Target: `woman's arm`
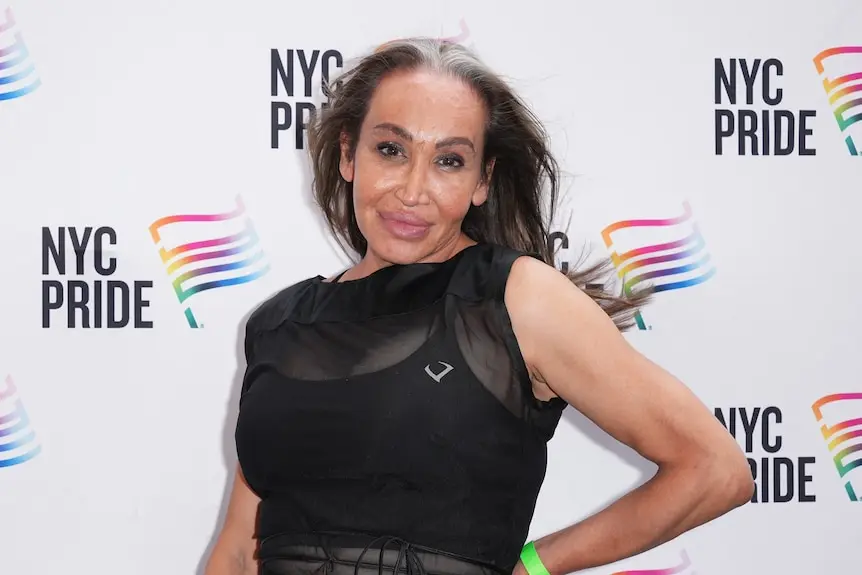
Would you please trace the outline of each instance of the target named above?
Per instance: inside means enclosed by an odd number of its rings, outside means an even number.
[[[254,575],[258,573],[257,562],[255,558],[256,541],[254,537],[255,523],[259,499],[248,486],[238,466],[235,477],[225,521],[207,564],[205,575]]]
[[[711,413],[679,380],[632,348],[605,313],[559,271],[532,258],[521,257],[513,265],[507,285],[505,299],[514,330],[533,379],[535,393],[541,400],[557,394],[616,439],[658,465],[658,471],[652,479],[586,520],[536,541],[537,552],[552,575],[561,575],[618,561],[662,544],[751,500],[754,483],[747,461],[738,445]],[[526,573],[519,563],[515,573]]]

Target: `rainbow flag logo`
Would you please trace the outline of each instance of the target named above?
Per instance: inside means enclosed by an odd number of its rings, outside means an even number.
[[[464,18],[459,19],[459,32],[454,35],[446,35],[446,33],[441,30],[441,35],[434,38],[435,41],[454,43],[463,45],[469,49],[474,50],[474,43],[468,45],[464,43],[470,38],[470,31]],[[376,53],[405,38],[397,38],[380,44],[375,50]]]
[[[860,155],[860,143],[862,143],[862,124],[858,124],[862,118],[862,46],[845,46],[831,48],[820,52],[814,59],[815,68],[820,76],[835,118],[850,154],[854,156]]]
[[[684,549],[681,553],[681,559],[679,564],[673,567],[659,569],[637,570],[629,570],[617,572],[611,575],[678,575],[695,575],[688,555]]]
[[[850,501],[860,501],[859,495],[862,494],[862,446],[862,393],[855,392],[828,395],[818,400],[811,406],[817,422],[821,424],[820,431],[827,445],[840,478],[845,481],[844,487]]]
[[[8,374],[0,389],[0,468],[10,467],[24,463],[37,456],[41,451],[41,447],[31,426],[30,421],[14,382]]]
[[[34,65],[30,59],[30,55],[21,33],[18,29],[12,9],[8,7],[0,17],[0,60],[0,101],[20,98],[34,91],[41,85],[41,81],[38,77]]]
[[[247,283],[262,277],[270,268],[252,223],[248,217],[241,198],[237,195],[235,208],[229,212],[217,214],[172,215],[160,218],[149,226],[151,236],[158,250],[180,304],[184,305],[184,313],[190,327],[195,328],[201,327],[188,303],[194,295],[208,290]]]
[[[664,569],[637,569],[629,571],[618,571],[611,575],[695,575],[691,565],[691,561],[684,549],[680,554],[680,560],[679,564],[673,567],[668,567]]]
[[[642,282],[649,282],[656,292],[675,290],[700,284],[714,276],[716,272],[702,236],[693,218],[689,202],[684,202],[682,215],[664,219],[635,219],[618,221],[603,229],[602,236],[604,243],[611,252],[611,260],[622,283],[624,293],[629,294]],[[639,311],[635,318],[639,329],[648,329]]]
[[[459,30],[458,34],[451,36],[446,36],[438,38],[439,41],[461,44],[464,44],[470,37],[470,31],[465,19],[459,19]]]

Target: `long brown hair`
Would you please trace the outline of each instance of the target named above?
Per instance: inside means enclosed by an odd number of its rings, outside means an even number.
[[[361,60],[332,83],[324,86],[324,93],[329,99],[328,106],[314,116],[308,126],[309,148],[312,161],[314,197],[336,239],[345,251],[363,255],[367,248],[367,241],[360,232],[353,209],[352,184],[342,178],[339,169],[342,136],[347,135],[351,156],[355,151],[361,126],[375,89],[384,76],[395,71],[429,69],[458,78],[470,85],[484,102],[488,111],[485,135],[483,166],[494,158],[495,162],[490,178],[488,200],[480,206],[471,206],[462,224],[462,231],[476,242],[494,243],[535,255],[549,265],[555,266],[555,256],[549,236],[549,224],[555,219],[560,181],[559,165],[550,153],[547,134],[541,123],[525,104],[501,78],[489,69],[468,49],[456,43],[426,38],[412,38],[389,42]],[[650,287],[614,294],[605,287],[607,276],[614,268],[608,259],[585,267],[572,266],[566,273],[570,280],[599,304],[621,330],[631,327],[638,308],[647,302],[653,291]]]

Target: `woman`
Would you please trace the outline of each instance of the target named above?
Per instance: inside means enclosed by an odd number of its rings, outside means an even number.
[[[208,565],[207,575],[323,573],[563,574],[616,561],[661,544],[748,501],[754,485],[745,457],[710,412],[675,378],[630,347],[620,333],[647,294],[621,298],[583,288],[603,267],[565,275],[554,269],[543,205],[556,201],[557,171],[540,125],[512,91],[462,46],[421,39],[396,41],[379,48],[342,77],[330,94],[330,106],[310,127],[315,196],[333,232],[362,259],[336,278],[311,277],[278,293],[255,311],[245,328],[247,364],[236,436],[240,463],[225,523]],[[546,464],[546,446],[566,405],[576,408],[617,439],[660,466],[651,480],[590,518],[524,546]]]

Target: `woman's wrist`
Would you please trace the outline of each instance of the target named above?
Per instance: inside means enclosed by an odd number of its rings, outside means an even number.
[[[541,546],[541,542],[529,541],[522,549],[520,556],[520,560],[515,571],[515,575],[551,575],[539,552]]]

